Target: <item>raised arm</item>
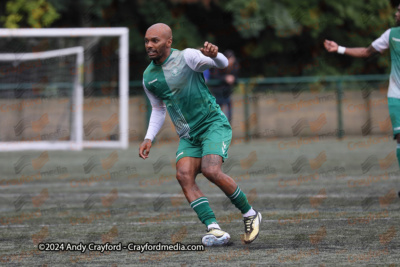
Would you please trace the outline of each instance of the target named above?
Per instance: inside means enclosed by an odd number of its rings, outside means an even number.
[[[228,60],[223,54],[218,52],[218,47],[210,43],[206,42],[203,47],[201,51],[194,49],[185,49],[184,53],[184,57],[186,62],[191,69],[197,72],[202,72],[207,69],[215,67],[222,69],[228,67]]]
[[[336,42],[328,40],[324,40],[324,45],[327,51],[330,52],[336,52],[340,54],[343,54],[354,57],[369,57],[379,52],[380,53],[389,48],[389,43],[390,29],[388,29],[377,39],[368,47],[347,48],[345,47],[339,46]]]
[[[325,40],[324,45],[327,51],[330,52],[336,52],[340,54],[343,54],[354,57],[369,57],[378,52],[378,50],[377,52],[371,44],[369,47],[362,48],[364,47],[352,48],[347,48],[339,46],[336,42],[328,40]]]

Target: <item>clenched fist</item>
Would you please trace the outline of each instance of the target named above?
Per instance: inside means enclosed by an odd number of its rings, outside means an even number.
[[[200,48],[200,50],[203,54],[204,55],[211,58],[215,58],[217,56],[218,52],[218,48],[217,46],[212,44],[207,41],[206,41],[203,48]]]
[[[328,40],[325,40],[324,43],[324,45],[327,51],[330,52],[337,52],[338,50],[338,44],[336,42]]]

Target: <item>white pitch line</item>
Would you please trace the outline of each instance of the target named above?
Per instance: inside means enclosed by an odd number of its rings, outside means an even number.
[[[40,227],[47,226],[53,226],[57,227],[64,226],[71,226],[75,227],[79,226],[83,227],[84,226],[104,226],[117,225],[116,223],[99,223],[95,224],[80,224],[76,225],[66,224],[51,224],[29,225],[22,225],[16,224],[4,226],[5,225],[0,225],[0,228],[22,228],[33,227],[42,226]],[[197,221],[171,221],[167,220],[163,223],[149,222],[144,223],[138,222],[128,222],[123,224],[126,225],[139,225],[143,226],[150,225],[174,224],[178,225],[191,224],[201,223]],[[326,221],[346,221],[350,218],[336,218],[334,219],[319,219],[311,220],[309,219],[305,220],[301,220],[301,222],[305,222]],[[262,222],[277,223],[280,221],[286,221],[284,219],[276,220],[262,220]],[[386,218],[377,218],[372,221],[381,220],[390,220],[394,218],[388,217]],[[290,225],[294,226],[298,223],[292,223],[288,222],[284,224],[290,227]],[[232,220],[229,222],[244,222],[241,220]],[[119,225],[121,228],[124,225]],[[144,217],[139,217],[142,218]],[[269,230],[264,230],[267,231]]]
[[[118,197],[135,198],[147,198],[170,197],[177,197],[182,194],[177,193],[173,194],[158,192],[160,193],[124,193],[118,192]],[[280,198],[293,198],[304,197],[325,198],[326,197],[320,195],[312,194],[305,194],[301,193],[297,194],[289,194],[261,193],[257,193],[257,197]],[[71,197],[88,197],[89,195],[98,196],[107,196],[110,192],[102,193],[91,192],[85,193],[77,193],[70,192],[66,193],[50,193],[49,196],[58,196],[62,197],[66,196]],[[373,195],[367,194],[358,194],[352,193],[351,197],[347,194],[327,194],[326,198],[342,198],[349,199],[353,199],[361,197],[381,197],[382,194]],[[22,193],[1,193],[2,197],[18,197],[22,194],[29,194],[26,192]],[[206,194],[206,197],[221,198],[227,198],[222,192],[219,194]]]

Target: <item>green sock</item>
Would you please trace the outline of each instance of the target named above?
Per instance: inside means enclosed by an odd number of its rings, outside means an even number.
[[[242,214],[244,214],[250,210],[251,208],[250,204],[249,204],[246,196],[241,190],[238,186],[234,193],[230,196],[228,196],[232,203],[240,210]]]
[[[399,165],[400,168],[400,144],[397,144],[397,148],[396,153]]]
[[[208,199],[205,197],[201,197],[197,199],[190,203],[190,205],[194,210],[197,214],[201,222],[207,226],[213,223],[217,223],[217,221],[213,212],[209,205]]]

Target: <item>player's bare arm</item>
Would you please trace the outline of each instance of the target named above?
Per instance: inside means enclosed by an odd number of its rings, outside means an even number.
[[[360,47],[356,48],[343,48],[345,47],[340,48],[340,47],[336,42],[328,40],[324,40],[324,45],[327,51],[333,53],[331,52],[336,52],[340,53],[341,51],[340,50],[342,49],[342,54],[343,54],[354,57],[369,57],[377,53],[379,53],[371,45],[368,47],[364,48]]]
[[[139,156],[144,159],[148,158],[152,144],[152,141],[149,139],[145,139],[142,143],[139,148]]]
[[[206,41],[203,48],[200,48],[200,50],[203,54],[204,55],[211,58],[215,58],[218,54],[218,46],[215,45],[207,41]]]

